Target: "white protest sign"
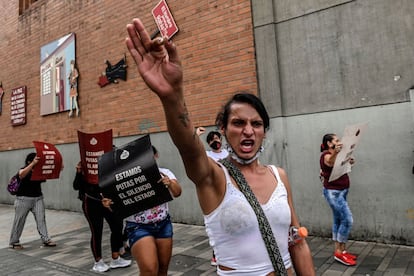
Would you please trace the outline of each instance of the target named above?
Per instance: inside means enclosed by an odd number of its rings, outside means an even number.
[[[349,173],[351,170],[351,165],[349,161],[352,156],[355,149],[361,137],[361,135],[367,127],[367,123],[360,124],[352,125],[346,127],[344,131],[344,135],[341,140],[342,144],[342,149],[338,154],[336,158],[332,172],[329,179],[329,183],[337,179],[346,173]]]

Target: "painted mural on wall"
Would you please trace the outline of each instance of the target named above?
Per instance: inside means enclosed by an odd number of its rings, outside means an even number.
[[[73,109],[79,116],[79,109],[77,101],[78,93],[78,80],[79,74],[76,68],[75,41],[75,33],[70,33],[41,47],[40,70],[41,89],[40,90],[41,97],[40,104],[40,111],[41,115],[46,115],[66,111],[70,111],[70,116],[73,116]]]
[[[69,108],[70,110],[69,114],[69,118],[73,116],[73,110],[75,110],[76,114],[76,116],[79,116],[79,112],[80,110],[78,104],[77,97],[78,99],[78,83],[79,73],[76,66],[75,60],[71,60],[70,64],[71,68],[68,79],[69,79],[70,89],[70,97]]]
[[[102,73],[98,80],[98,84],[101,88],[111,83],[115,83],[116,84],[119,82],[118,79],[122,79],[122,80],[126,81],[127,72],[126,67],[127,69],[126,60],[126,56],[124,53],[124,57],[114,65],[113,65],[108,61],[110,60],[105,60],[106,68],[104,72],[102,72]]]

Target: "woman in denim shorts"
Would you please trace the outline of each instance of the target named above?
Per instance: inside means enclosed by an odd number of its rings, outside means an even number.
[[[168,275],[168,268],[172,253],[173,243],[172,239],[173,233],[173,227],[170,218],[168,208],[168,202],[133,215],[126,218],[126,223],[125,230],[128,236],[128,240],[132,255],[137,262],[141,275]],[[170,192],[173,197],[177,197],[181,195],[181,187],[175,176],[170,170],[163,168],[159,168],[162,178],[159,185],[164,185]],[[158,159],[158,153],[155,147],[153,147],[154,157]]]
[[[325,134],[322,141],[321,148],[322,153],[320,157],[321,178],[324,186],[323,191],[324,196],[326,199],[333,212],[332,238],[335,243],[334,259],[342,264],[350,266],[356,265],[356,256],[346,251],[346,243],[352,227],[353,221],[352,213],[347,202],[347,196],[350,184],[349,177],[346,173],[341,176],[337,179],[330,182],[329,181],[337,155],[342,150],[342,144],[335,134]],[[351,156],[347,161],[352,165],[355,161]]]

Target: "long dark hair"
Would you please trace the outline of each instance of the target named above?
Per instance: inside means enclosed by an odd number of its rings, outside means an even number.
[[[332,142],[332,141],[336,135],[337,134],[330,133],[329,134],[325,134],[323,137],[321,146],[320,147],[320,151],[322,152],[329,149],[328,142]]]
[[[246,92],[242,92],[236,94],[226,103],[222,109],[222,111],[218,113],[215,123],[218,128],[226,128],[228,123],[228,119],[230,111],[231,105],[234,103],[246,103],[252,106],[259,114],[264,124],[264,130],[267,131],[269,127],[270,121],[269,116],[264,105],[260,99],[256,96],[252,94]]]
[[[158,154],[158,151],[155,146],[152,145],[153,155],[156,156],[154,155]]]
[[[34,159],[36,157],[36,153],[34,152],[30,153],[26,156],[25,162],[25,166],[29,165]]]

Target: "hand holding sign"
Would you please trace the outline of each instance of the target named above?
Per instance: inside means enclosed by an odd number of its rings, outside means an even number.
[[[149,136],[147,135],[102,155],[99,159],[99,184],[104,198],[112,200],[113,204],[108,201],[104,204],[110,205],[112,210],[119,216],[124,218],[141,211],[148,209],[166,202],[172,200],[171,194],[164,186],[157,183],[161,178],[160,172],[154,158]]]
[[[351,172],[351,166],[354,162],[352,155],[360,139],[362,132],[364,132],[368,124],[356,124],[358,125],[347,126],[345,129],[343,138],[341,139],[342,143],[341,147],[338,148],[338,152],[332,172],[329,179],[329,182],[333,181],[337,179],[346,173]]]
[[[113,201],[109,198],[105,198],[101,192],[102,201],[101,201],[103,206],[106,208],[108,208],[112,213],[111,205],[113,205]]]

